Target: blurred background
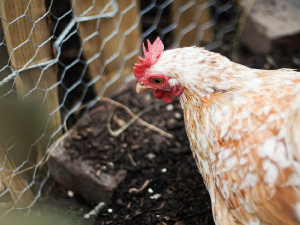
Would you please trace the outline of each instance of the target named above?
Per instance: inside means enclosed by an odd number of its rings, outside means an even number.
[[[95,178],[86,178],[81,172],[85,167],[61,149],[69,147],[71,140],[79,141],[87,134],[70,132],[74,126],[80,127],[91,111],[102,97],[122,95],[122,87],[134,78],[132,68],[142,54],[142,43],[148,39],[152,42],[159,36],[167,49],[189,46],[201,46],[208,50],[220,53],[234,61],[252,68],[268,69],[291,68],[300,70],[300,2],[296,0],[145,0],[21,0],[0,0],[1,37],[0,52],[0,204],[1,221],[6,224],[104,224],[113,224],[119,215],[114,215],[108,220],[102,220],[99,215],[92,219],[84,219],[83,215],[103,201],[113,208],[114,203],[111,199],[118,186],[119,181],[112,185],[107,177],[101,179],[106,184],[99,184],[103,190],[97,186],[86,189],[79,188],[81,180],[87,185]],[[152,218],[147,224],[167,224],[168,219],[156,221]],[[85,193],[96,189],[103,193],[95,197]],[[124,176],[120,173],[112,173],[113,179]],[[109,116],[105,110],[100,112],[104,119]],[[210,218],[198,224],[208,224],[212,223]],[[115,123],[123,124],[118,118],[112,117]],[[120,149],[127,148],[123,140]],[[137,224],[131,221],[123,224]],[[98,142],[102,147],[104,142]],[[133,113],[139,112],[138,108]]]

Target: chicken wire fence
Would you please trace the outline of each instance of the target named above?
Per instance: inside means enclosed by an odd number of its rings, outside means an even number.
[[[2,216],[14,209],[29,209],[41,197],[43,187],[50,174],[45,165],[48,157],[45,153],[52,143],[65,132],[65,125],[70,127],[78,117],[78,109],[85,105],[85,113],[103,96],[112,94],[119,86],[133,78],[132,68],[141,54],[141,43],[148,38],[152,43],[158,35],[163,41],[166,48],[195,45],[204,46],[209,50],[226,53],[238,44],[237,31],[240,17],[243,11],[239,1],[227,0],[147,0],[143,1],[131,0],[46,0],[45,2],[37,0],[0,0],[2,33],[0,69],[0,101],[1,107],[0,118],[1,124],[0,145],[0,202],[5,203],[4,211],[1,208]]]

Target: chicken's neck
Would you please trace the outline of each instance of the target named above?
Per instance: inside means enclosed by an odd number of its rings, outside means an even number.
[[[261,93],[268,93],[267,89],[281,88],[282,85],[291,88],[290,84],[294,81],[300,79],[299,75],[292,71],[261,71],[254,70],[249,71],[248,78],[244,80],[242,77],[234,82],[232,81],[228,89],[213,90],[209,92],[202,89],[197,86],[196,82],[187,84],[181,81],[181,84],[185,87],[180,97],[180,101],[184,112],[186,131],[189,138],[192,152],[203,178],[208,177],[211,170],[210,165],[214,160],[216,152],[220,149],[218,142],[218,130],[230,123],[233,113],[237,111],[237,109],[242,108],[251,101],[251,99],[261,95]],[[240,82],[244,84],[234,86],[235,84]]]
[[[187,134],[189,138],[192,152],[202,175],[209,174],[210,162],[214,160],[215,154],[219,149],[216,145],[218,142],[217,127],[225,121],[229,122],[233,112],[237,109],[247,104],[249,99],[250,98],[260,94],[266,86],[274,88],[270,83],[266,83],[264,78],[256,74],[249,73],[247,79],[240,78],[230,79],[224,83],[225,81],[220,80],[219,83],[212,77],[211,83],[215,82],[215,85],[205,88],[201,88],[201,85],[197,85],[197,82],[191,82],[187,83],[187,80],[180,82],[183,84],[184,88],[180,98],[181,105],[184,112],[185,122]],[[248,86],[246,83],[248,79]]]
[[[180,97],[180,100],[184,114],[185,125],[187,134],[190,141],[190,146],[195,160],[202,175],[209,175],[209,162],[211,161],[211,157],[213,157],[213,132],[212,132],[214,128],[211,126],[209,116],[210,118],[211,108],[207,104],[203,104],[202,101],[203,100],[186,89]]]

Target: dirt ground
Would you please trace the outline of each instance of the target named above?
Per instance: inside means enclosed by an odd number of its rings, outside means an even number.
[[[96,217],[96,224],[173,224],[180,221],[190,224],[213,224],[209,197],[190,151],[189,144],[185,131],[181,107],[177,99],[173,104],[163,104],[154,98],[151,93],[136,94],[134,81],[113,99],[127,106],[135,113],[140,111],[147,107],[154,107],[140,118],[175,136],[172,140],[148,128],[141,125],[137,122],[133,124],[126,130],[116,137],[109,135],[107,128],[107,122],[112,110],[109,103],[100,102],[89,114],[84,126],[79,126],[78,135],[84,137],[80,140],[75,140],[70,144],[71,156],[75,158],[80,157],[94,167],[92,171],[96,175],[103,171],[114,174],[118,169],[127,170],[127,176],[115,192],[113,197],[107,207],[113,211],[105,210]],[[123,109],[116,108],[111,122],[112,130],[116,130],[121,125],[130,118]],[[146,181],[150,182],[145,189],[139,193],[131,193],[130,188],[140,188]],[[90,135],[84,135],[88,129]]]

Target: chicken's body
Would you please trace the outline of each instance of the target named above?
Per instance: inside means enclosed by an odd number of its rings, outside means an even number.
[[[215,223],[220,225],[243,224],[268,224],[273,225],[288,224],[292,225],[300,224],[300,154],[298,142],[300,143],[300,112],[294,104],[300,104],[300,95],[294,95],[297,85],[300,81],[300,73],[288,69],[269,71],[252,69],[232,62],[226,58],[218,54],[206,51],[201,48],[189,47],[162,52],[157,58],[157,61],[145,70],[144,76],[156,77],[152,74],[164,74],[156,76],[162,80],[165,75],[170,86],[160,90],[167,91],[176,86],[172,92],[179,90],[176,85],[183,86],[179,96],[184,113],[186,128],[193,154],[211,197],[212,207]],[[139,85],[145,81],[137,76]]]

